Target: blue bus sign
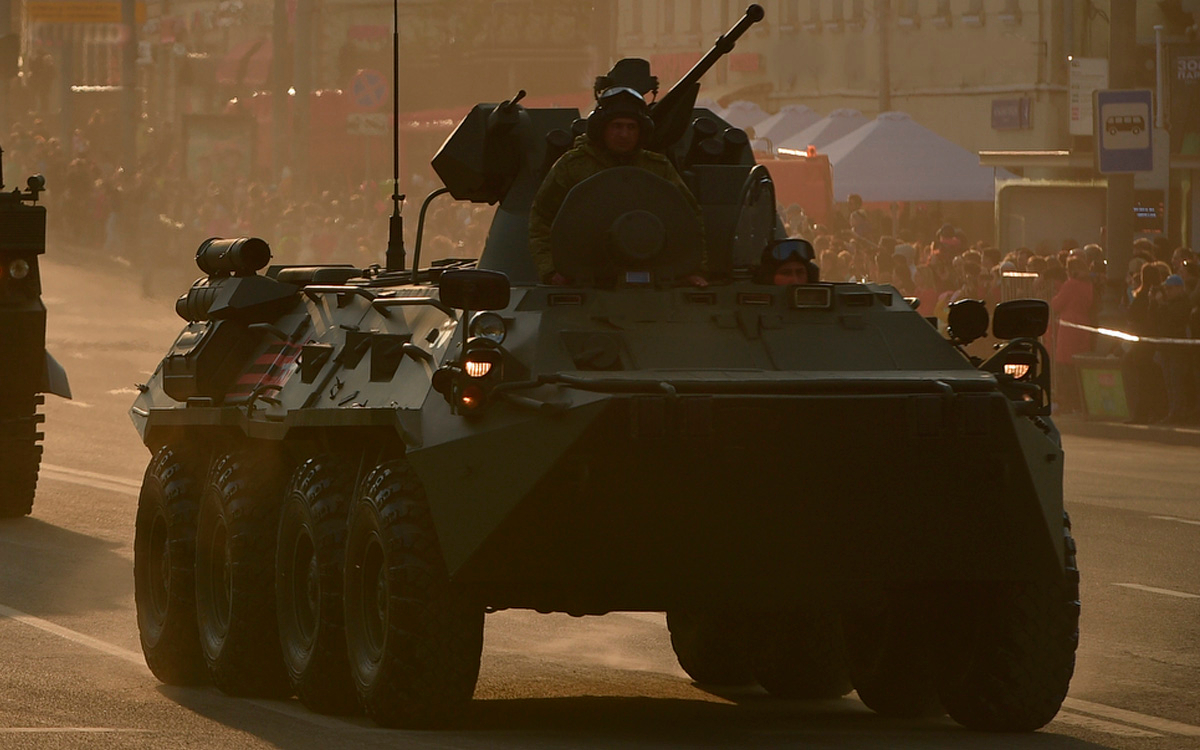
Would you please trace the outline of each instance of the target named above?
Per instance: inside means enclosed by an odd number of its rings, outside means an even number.
[[[1153,171],[1152,133],[1153,129],[1152,108],[1152,92],[1148,89],[1131,90],[1096,90],[1093,110],[1097,160],[1097,170],[1103,174],[1142,172]]]

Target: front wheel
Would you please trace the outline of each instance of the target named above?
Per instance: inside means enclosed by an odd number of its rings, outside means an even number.
[[[846,695],[852,688],[845,660],[845,650],[838,615],[832,608],[813,607],[804,611],[764,614],[752,618],[747,626],[746,651],[752,673],[760,685],[773,696],[781,698],[804,699],[835,699]]]
[[[0,518],[19,518],[31,513],[35,494],[42,452],[41,437],[38,427],[45,417],[37,411],[45,398],[40,394],[29,394],[21,397],[5,396],[0,400]]]
[[[947,614],[946,643],[939,660],[938,691],[950,717],[968,728],[990,731],[1033,731],[1052,721],[1065,699],[1073,673],[1079,636],[1079,576],[1069,518],[1063,515],[1064,576],[1044,581],[976,585],[954,597],[955,605]]]
[[[755,680],[743,649],[744,620],[731,613],[708,611],[668,611],[666,618],[672,646],[681,667],[697,683],[718,686],[737,686],[749,684]]]
[[[881,598],[846,608],[842,616],[849,671],[852,683],[861,701],[878,714],[894,718],[914,718],[940,715],[944,712],[937,695],[930,652],[932,625],[929,615],[930,598],[920,592],[899,590],[880,594]]]
[[[139,496],[135,525],[134,556],[135,601],[141,646],[148,667],[159,680],[169,685],[193,685],[207,682],[207,673],[198,638],[194,592],[194,562],[200,461],[185,450],[166,445],[157,451],[147,468]]]
[[[384,462],[371,473],[352,508],[347,543],[344,588],[344,614],[350,670],[366,713],[380,725],[391,727],[427,727],[451,724],[465,712],[477,682],[483,642],[483,611],[449,580],[423,488],[405,460],[401,459]]]

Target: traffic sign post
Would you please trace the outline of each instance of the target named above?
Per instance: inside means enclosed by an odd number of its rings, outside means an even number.
[[[1153,108],[1152,92],[1148,89],[1129,90],[1099,90],[1094,93],[1094,129],[1096,141],[1097,169],[1102,175],[1153,171]]]
[[[350,89],[351,100],[355,108],[360,112],[374,112],[383,106],[387,101],[390,91],[389,81],[382,72],[372,69],[362,69],[357,72],[351,80]]]

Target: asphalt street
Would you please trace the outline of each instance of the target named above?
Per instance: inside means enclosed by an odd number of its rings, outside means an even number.
[[[32,517],[0,524],[0,748],[321,748],[364,747],[467,748],[837,747],[842,748],[1200,748],[1200,494],[1195,476],[1200,447],[1067,436],[1067,500],[1080,550],[1083,608],[1078,665],[1067,704],[1047,729],[1028,735],[988,735],[963,730],[948,719],[897,721],[876,717],[854,697],[812,704],[777,700],[756,689],[714,694],[693,685],[675,663],[662,615],[633,613],[579,619],[506,611],[488,616],[481,675],[467,727],[442,733],[380,730],[364,719],[327,718],[309,712],[296,702],[231,699],[212,689],[175,689],[159,684],[145,666],[139,649],[133,598],[132,551],[137,488],[149,456],[126,415],[138,382],[145,380],[180,328],[170,295],[145,300],[140,272],[106,263],[100,272],[46,258],[42,267],[49,317],[48,346],[70,374],[74,401],[47,398],[43,473]]]

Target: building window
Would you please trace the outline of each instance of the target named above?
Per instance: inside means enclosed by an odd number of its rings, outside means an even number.
[[[865,28],[866,21],[865,7],[865,0],[851,0],[850,16],[847,20],[849,26],[858,32]]]
[[[985,19],[984,0],[969,0],[967,9],[962,16],[963,25],[979,27],[984,25]]]
[[[808,20],[802,23],[803,28],[811,33],[819,33],[822,29],[821,4],[820,0],[810,0],[809,5],[809,13]]]
[[[951,7],[950,0],[937,0],[936,12],[931,22],[938,28],[949,28],[952,24]]]
[[[999,15],[1000,20],[1007,25],[1020,25],[1022,18],[1020,4],[1019,0],[1005,0],[1004,10]]]
[[[897,19],[897,25],[906,28],[919,28],[920,24],[920,17],[918,0],[900,0],[898,8]]]

